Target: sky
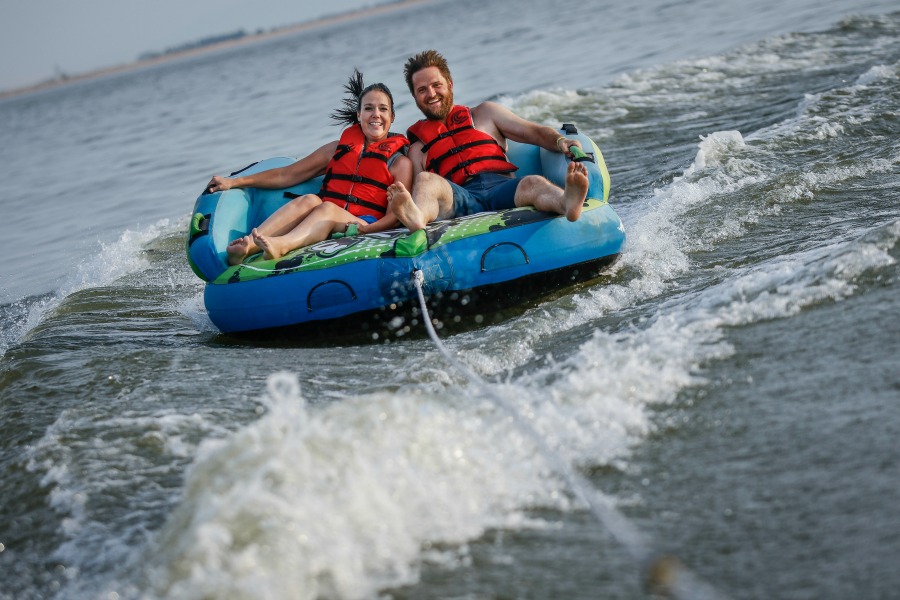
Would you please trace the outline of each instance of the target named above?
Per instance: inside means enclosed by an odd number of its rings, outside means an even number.
[[[162,51],[208,37],[243,30],[248,33],[296,24],[322,17],[382,4],[387,0],[234,0],[0,0],[0,91],[6,91],[42,82],[63,73],[72,76],[102,68],[130,63],[146,52]]]

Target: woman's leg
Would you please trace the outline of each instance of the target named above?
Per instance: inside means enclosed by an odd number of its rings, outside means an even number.
[[[255,243],[263,250],[265,259],[277,259],[294,249],[310,245],[326,239],[333,233],[339,231],[343,231],[347,223],[366,223],[332,202],[323,202],[313,210],[298,224],[294,228],[282,235],[267,235],[259,229],[255,229],[252,233]]]
[[[278,236],[286,234],[300,223],[316,208],[324,202],[317,196],[313,194],[308,194],[291,200],[279,208],[255,230],[266,236]],[[241,263],[249,255],[258,253],[262,250],[251,235],[246,235],[231,242],[226,249],[229,264],[234,265]]]

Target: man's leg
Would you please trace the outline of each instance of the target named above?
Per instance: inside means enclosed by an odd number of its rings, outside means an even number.
[[[574,161],[568,164],[566,176],[566,184],[565,189],[560,188],[542,176],[530,175],[523,178],[516,191],[515,198],[516,207],[532,206],[538,210],[565,215],[569,221],[576,221],[580,216],[583,204],[586,197],[589,185],[586,167],[582,164]]]
[[[448,182],[441,176],[423,171],[417,175],[414,183],[412,195],[401,183],[393,183],[388,190],[388,198],[392,211],[402,224],[412,231],[422,229],[429,223],[435,220],[450,218],[455,215],[453,192]]]

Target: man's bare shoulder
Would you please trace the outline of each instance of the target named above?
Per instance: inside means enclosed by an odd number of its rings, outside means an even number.
[[[505,124],[508,120],[508,115],[513,113],[498,103],[489,101],[485,101],[471,109],[472,118],[476,128],[489,134],[497,140],[501,145],[505,147]]]
[[[473,118],[494,119],[498,116],[511,113],[511,111],[502,105],[492,101],[484,101],[470,109],[472,114]]]
[[[505,137],[518,141],[522,141],[528,137],[530,128],[534,126],[514,113],[508,108],[496,102],[486,101],[478,105],[477,110],[472,110],[473,119],[478,129],[490,133],[505,149]]]

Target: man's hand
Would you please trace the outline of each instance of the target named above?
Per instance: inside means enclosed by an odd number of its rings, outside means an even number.
[[[581,145],[580,141],[570,139],[560,136],[556,142],[557,149],[562,153],[564,153],[567,157],[572,158],[573,156],[570,150],[571,146],[575,146],[583,149]]]

